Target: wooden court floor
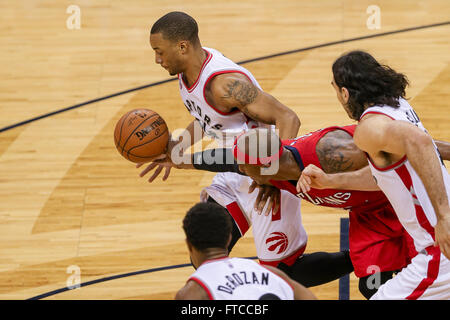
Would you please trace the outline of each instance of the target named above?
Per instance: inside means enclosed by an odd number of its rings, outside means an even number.
[[[299,135],[330,125],[343,125],[351,123],[338,103],[330,83],[332,62],[345,51],[359,48],[368,51],[381,61],[406,74],[411,82],[407,95],[427,129],[435,138],[450,141],[450,4],[447,0],[359,1],[342,0],[304,1],[293,0],[279,1],[205,1],[102,0],[94,1],[22,1],[0,1],[0,75],[1,79],[0,106],[0,299],[26,299],[81,283],[94,282],[90,285],[49,295],[46,299],[171,299],[193,271],[191,267],[181,266],[189,261],[180,222],[188,208],[198,201],[201,189],[210,184],[213,174],[191,171],[173,171],[166,183],[159,179],[151,184],[137,176],[141,172],[118,155],[113,142],[113,128],[121,115],[134,108],[151,108],[165,117],[171,131],[185,127],[191,120],[180,99],[176,82],[169,82],[115,95],[120,92],[168,79],[166,71],[154,63],[154,55],[148,43],[149,29],[155,20],[169,11],[180,10],[190,14],[198,21],[202,45],[220,50],[236,62],[304,48],[300,51],[243,64],[255,75],[262,87],[296,112],[302,121]],[[316,207],[304,202],[302,212],[303,222],[309,236],[307,252],[339,250],[339,219],[347,216],[345,211]],[[232,256],[256,256],[250,230],[232,251]],[[338,299],[338,281],[311,289],[321,299]],[[67,23],[73,13],[66,10],[73,3],[80,9],[80,29]],[[374,23],[366,9],[375,3],[380,9],[379,29],[371,29]],[[15,124],[78,104],[82,106],[22,125]],[[357,278],[352,274],[350,278],[350,299],[363,299],[357,288]],[[98,101],[84,104],[92,99],[107,97]],[[447,24],[414,29],[443,22]],[[179,266],[161,270],[154,268]]]

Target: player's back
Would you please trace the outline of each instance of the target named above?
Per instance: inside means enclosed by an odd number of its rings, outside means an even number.
[[[205,290],[211,300],[258,300],[269,294],[274,297],[284,300],[294,300],[294,289],[282,278],[256,262],[248,259],[223,257],[223,258],[205,261],[191,276],[187,281],[194,281],[200,284]]]

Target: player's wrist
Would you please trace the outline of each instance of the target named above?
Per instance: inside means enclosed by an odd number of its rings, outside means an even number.
[[[322,179],[322,188],[327,189],[339,188],[340,187],[342,183],[342,179],[339,174],[331,174],[325,173]]]

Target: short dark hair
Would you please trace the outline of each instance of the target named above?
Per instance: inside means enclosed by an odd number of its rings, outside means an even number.
[[[376,105],[388,105],[395,108],[399,107],[399,103],[398,98],[405,98],[405,90],[409,83],[407,78],[404,74],[398,73],[387,65],[382,65],[372,56],[368,53],[363,51],[351,51],[338,58],[333,64],[332,69],[335,83],[340,88],[345,87],[349,92],[349,100],[348,105],[353,119],[359,120],[365,109],[365,105],[371,106]]]
[[[158,19],[154,24],[151,29],[151,34],[161,33],[165,39],[172,41],[187,40],[195,44],[198,40],[198,26],[196,21],[192,17],[187,14],[183,12],[174,11],[167,14]]]
[[[232,229],[232,223],[230,215],[225,208],[215,203],[209,202],[204,203],[198,203],[189,210],[183,220],[183,228],[188,241],[198,250],[204,250],[210,248],[220,248],[227,249],[227,245]]]

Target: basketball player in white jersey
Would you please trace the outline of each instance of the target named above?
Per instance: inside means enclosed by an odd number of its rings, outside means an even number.
[[[188,211],[183,221],[183,228],[186,235],[186,242],[192,262],[196,270],[189,278],[184,287],[177,292],[175,299],[180,300],[300,300],[312,300],[316,298],[309,290],[291,279],[279,269],[268,266],[264,267],[254,261],[248,259],[228,257],[228,245],[231,240],[232,221],[226,210],[222,207],[213,203],[198,203]]]
[[[413,239],[416,250],[419,254],[398,275],[381,286],[372,299],[450,299],[450,178],[438,150],[413,109],[405,99],[405,89],[408,84],[406,77],[387,66],[380,65],[368,52],[353,51],[338,58],[333,65],[333,79],[332,84],[337,93],[337,97],[350,118],[359,121],[354,137],[355,144],[366,153],[369,163],[370,171],[364,170],[356,174],[355,179],[347,179],[367,190],[374,187],[374,182],[386,194],[403,226]]]
[[[194,131],[195,125],[200,126],[204,134],[213,138],[226,137],[218,140],[219,147],[231,147],[235,136],[250,128],[265,126],[275,126],[279,131],[280,139],[296,138],[300,123],[295,113],[269,94],[264,92],[249,71],[233,62],[214,49],[202,47],[198,35],[198,26],[193,18],[183,12],[170,12],[157,20],[151,28],[150,43],[155,53],[155,61],[168,71],[170,75],[177,75],[181,97],[185,106],[195,119],[186,129],[189,140],[184,149],[196,143]],[[211,185],[205,189],[211,201],[216,202],[228,210],[235,223],[230,249],[243,234],[252,226],[259,259],[263,263],[275,266],[282,262],[291,265],[304,253],[307,241],[307,236],[301,221],[300,206],[301,200],[285,191],[281,191],[280,202],[274,211],[274,215],[258,215],[253,207],[259,192],[248,193],[252,180],[248,177],[229,172],[221,172],[215,176]],[[323,262],[330,270],[334,270],[325,282],[334,280],[343,275],[333,264],[337,259],[349,263],[348,251],[330,254],[328,260]],[[153,181],[164,169],[163,165],[153,162],[142,171],[141,177],[155,169],[149,181]],[[170,141],[167,153],[170,158],[179,141]],[[171,168],[167,166],[163,179],[167,179]],[[266,206],[266,210],[272,209],[273,201]],[[186,138],[181,142],[186,144]],[[324,282],[319,281],[316,285]]]

